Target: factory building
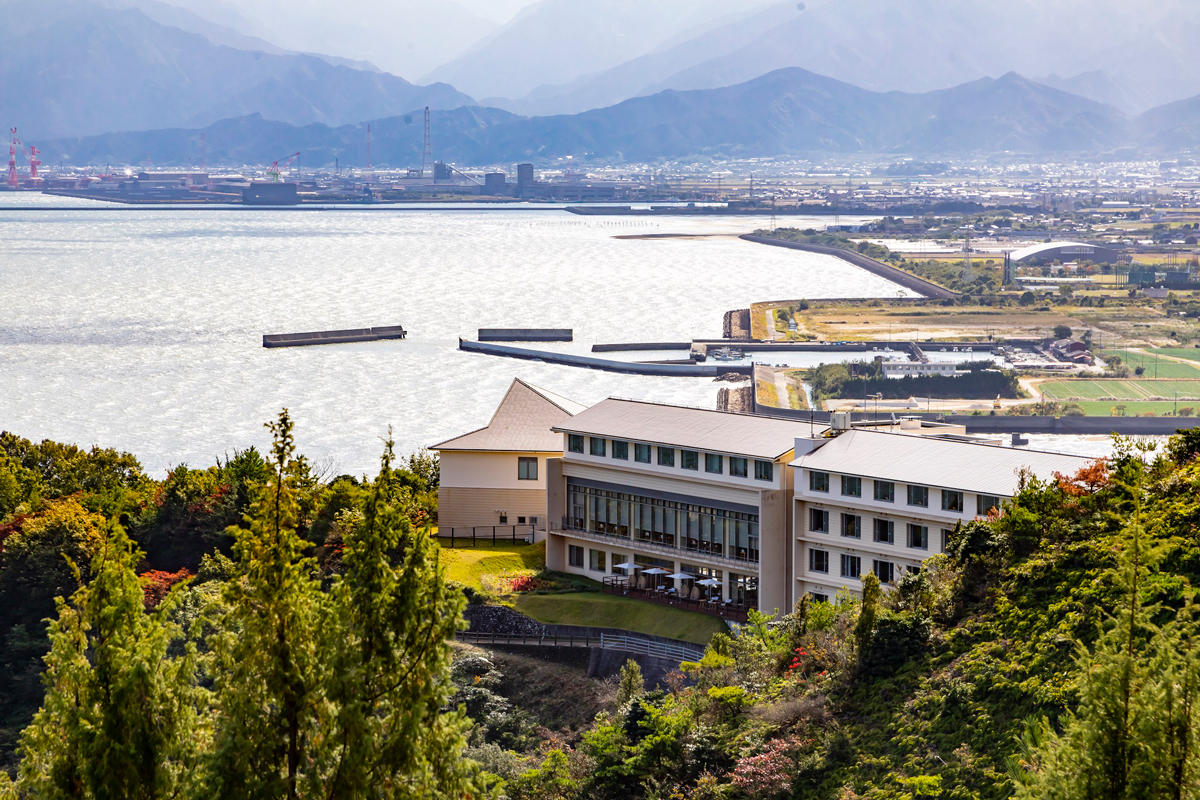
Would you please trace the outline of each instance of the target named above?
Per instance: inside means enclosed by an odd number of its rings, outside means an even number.
[[[1051,264],[1055,262],[1064,263],[1068,262],[1087,261],[1099,264],[1114,264],[1122,260],[1123,254],[1119,251],[1106,246],[1074,242],[1051,242],[1036,244],[1011,252],[1008,257],[1012,264],[1026,266],[1038,266]]]

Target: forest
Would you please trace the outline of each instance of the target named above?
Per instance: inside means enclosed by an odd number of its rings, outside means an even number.
[[[130,454],[0,436],[0,606],[3,640],[4,770],[0,770],[0,798],[256,797],[657,798],[888,798],[1200,798],[1197,698],[1200,552],[1200,432],[1183,431],[1161,447],[1117,438],[1112,457],[1047,481],[1024,475],[1019,492],[999,513],[955,529],[947,552],[887,588],[868,575],[861,600],[842,593],[830,602],[802,602],[779,618],[755,614],[742,629],[714,636],[702,657],[652,686],[630,661],[611,690],[586,697],[586,680],[562,681],[545,692],[579,693],[577,704],[597,712],[576,730],[551,730],[529,696],[517,698],[498,655],[450,644],[468,598],[447,580],[427,525],[435,512],[436,463],[420,453],[400,461],[386,445],[375,478],[322,477],[295,451],[287,413],[272,423],[272,452],[242,451],[206,470],[178,468],[162,481],[147,477]]]

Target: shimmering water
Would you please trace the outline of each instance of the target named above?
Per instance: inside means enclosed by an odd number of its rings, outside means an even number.
[[[26,436],[114,446],[134,452],[156,474],[177,463],[206,464],[232,448],[265,443],[262,424],[286,405],[296,417],[300,449],[341,472],[373,471],[381,437],[391,424],[401,453],[482,425],[515,375],[586,403],[615,395],[712,406],[719,386],[710,380],[627,376],[463,353],[456,349],[458,336],[474,338],[479,326],[571,326],[581,352],[596,341],[686,340],[694,336],[719,336],[723,311],[766,297],[894,296],[895,285],[832,258],[755,245],[735,239],[619,240],[616,234],[752,230],[761,220],[610,222],[545,211],[461,212],[135,210],[4,212],[0,207],[0,427]],[[398,324],[411,331],[408,341],[263,350],[262,333]],[[25,205],[39,196],[22,195],[0,199]]]

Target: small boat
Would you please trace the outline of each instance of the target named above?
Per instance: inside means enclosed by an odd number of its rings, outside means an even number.
[[[743,352],[739,349],[735,348],[723,347],[710,354],[711,358],[717,361],[735,361],[742,360],[744,356]]]

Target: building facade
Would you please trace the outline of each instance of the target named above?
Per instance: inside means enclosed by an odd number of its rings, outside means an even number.
[[[859,595],[863,577],[871,571],[886,585],[894,585],[904,573],[919,570],[924,559],[944,551],[953,528],[997,509],[1018,491],[1023,470],[1046,480],[1056,473],[1072,475],[1089,462],[1088,458],[999,446],[987,443],[857,429],[829,438],[818,438],[796,443],[796,458],[790,467],[794,481],[792,601],[807,593],[818,599],[830,599],[843,587]]]
[[[586,407],[518,379],[514,381],[486,427],[432,446],[440,454],[439,525],[440,529],[481,526],[541,524],[545,516],[547,460],[561,457],[561,436],[550,429]]]
[[[632,561],[644,570],[655,568],[720,581],[721,598],[769,610],[788,610],[787,575],[791,560],[791,484],[788,472],[795,436],[809,434],[810,424],[782,419],[615,399],[608,399],[558,424],[554,430],[562,435],[561,457],[548,463],[547,562],[549,568],[601,580],[606,575],[627,573],[616,565]],[[687,589],[681,580],[675,588]]]

